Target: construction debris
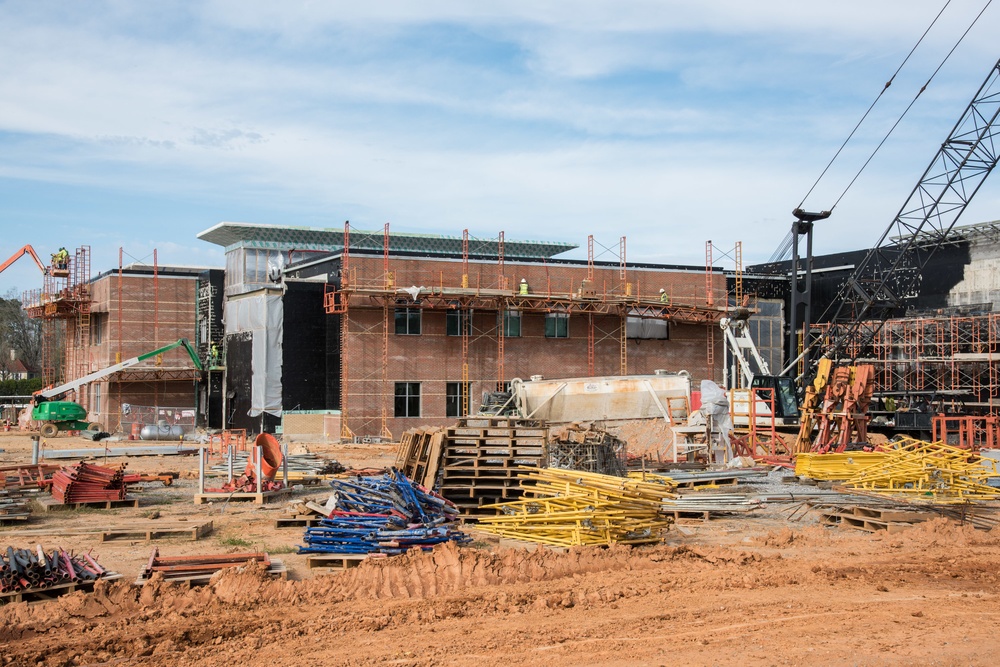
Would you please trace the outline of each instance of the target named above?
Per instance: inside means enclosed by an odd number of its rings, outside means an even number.
[[[611,434],[590,424],[575,423],[550,431],[547,449],[547,464],[549,468],[577,470],[621,477],[627,476],[627,443]]]
[[[647,481],[578,471],[522,469],[519,476],[524,494],[532,498],[488,506],[498,512],[497,517],[479,517],[478,528],[504,537],[557,546],[564,546],[657,543],[673,521],[662,510],[664,500],[674,498],[672,485],[662,479]]]
[[[405,475],[416,483],[428,488],[438,488],[438,475],[443,454],[444,431],[438,427],[422,427],[408,430],[402,434],[397,452],[396,467]]]
[[[106,576],[110,573],[101,566],[89,554],[71,555],[60,548],[47,553],[42,548],[40,544],[34,549],[17,549],[10,547],[0,554],[0,593],[12,593],[42,590],[66,584],[83,581],[93,581]]]
[[[471,541],[470,537],[452,527],[459,511],[454,505],[440,496],[410,481],[394,467],[386,474],[373,477],[361,477],[354,480],[334,480],[330,482],[335,492],[325,519],[318,526],[307,528],[303,538],[306,546],[299,546],[299,553],[368,554],[372,553],[399,554],[413,548],[429,548],[435,544],[451,541],[461,544]]]
[[[53,475],[51,493],[56,502],[62,504],[70,504],[122,500],[126,500],[127,488],[124,477],[125,463],[116,468],[108,468],[81,462],[74,465],[63,468]]]
[[[1000,489],[987,485],[987,479],[997,476],[995,462],[990,461],[988,468],[976,453],[939,443],[931,443],[910,438],[904,438],[885,450],[883,460],[860,470],[844,482],[845,487],[873,493],[907,498],[930,503],[962,503],[977,500],[1000,500]]]
[[[164,580],[178,582],[187,582],[192,585],[206,584],[215,573],[228,568],[244,566],[252,562],[260,563],[269,575],[283,578],[288,571],[280,560],[271,558],[266,552],[259,552],[190,556],[163,557],[159,555],[159,548],[154,548],[147,564],[140,573],[135,583],[144,586],[157,572]]]

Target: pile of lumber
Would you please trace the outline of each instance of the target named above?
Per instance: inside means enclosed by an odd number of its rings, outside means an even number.
[[[127,486],[124,473],[126,464],[122,464],[116,468],[109,468],[81,462],[63,468],[53,475],[51,492],[54,499],[60,504],[86,503],[90,502],[124,500],[127,494]]]
[[[673,487],[665,481],[646,481],[578,471],[548,469],[540,470],[523,469],[519,476],[524,495],[531,498],[492,505],[498,516],[479,518],[478,528],[504,537],[557,546],[565,546],[657,543],[661,541],[673,520],[664,514],[662,506],[664,500],[672,498]]]
[[[965,503],[971,501],[1000,499],[1000,489],[987,485],[988,478],[998,476],[994,462],[981,459],[977,453],[943,444],[907,438],[894,443],[883,452],[883,460],[860,470],[844,482],[845,487],[882,495],[901,497],[932,503]]]
[[[386,474],[347,480],[332,480],[331,485],[335,491],[331,508],[317,526],[307,528],[303,538],[306,545],[299,547],[299,553],[350,554],[399,554],[413,548],[429,549],[435,544],[450,541],[464,543],[470,541],[470,537],[453,527],[459,510],[447,500],[423,487],[414,484],[394,467]]]

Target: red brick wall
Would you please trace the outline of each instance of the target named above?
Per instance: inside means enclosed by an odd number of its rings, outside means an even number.
[[[116,353],[121,351],[121,361],[146,353],[182,338],[195,339],[196,301],[197,278],[191,277],[159,276],[155,282],[152,275],[122,275],[121,304],[119,309],[119,279],[117,275],[109,275],[95,281],[91,287],[92,300],[91,331],[84,345],[76,349],[66,346],[66,374],[70,380],[119,362]],[[107,428],[118,424],[119,402],[140,405],[157,405],[165,407],[194,407],[196,399],[194,386],[190,381],[128,382],[117,385],[106,380],[100,382],[101,403],[99,412],[90,416]],[[166,368],[188,368],[192,361],[184,349],[178,348],[163,354],[162,366]],[[93,412],[94,388],[85,388],[77,400]],[[67,340],[77,341],[77,320],[69,320]],[[101,328],[99,343],[94,344],[97,327]],[[152,366],[155,361],[149,360],[146,364]]]
[[[348,381],[347,424],[356,435],[379,435],[383,405],[389,429],[396,438],[409,427],[426,424],[447,424],[454,420],[444,417],[446,383],[462,381],[462,337],[446,335],[446,312],[438,310],[423,310],[421,336],[395,335],[392,309],[389,315],[388,351],[384,386],[382,380],[382,309],[350,307],[350,332],[347,344]],[[586,314],[572,314],[568,324],[569,338],[545,338],[543,313],[522,313],[522,337],[505,339],[505,380],[541,375],[552,378],[588,376],[588,324]],[[670,323],[670,340],[629,340],[627,344],[627,373],[648,374],[657,369],[689,371],[696,382],[708,377],[718,380],[718,374],[707,366],[707,326]],[[477,311],[474,315],[468,357],[472,411],[478,408],[482,392],[492,390],[497,380],[497,312]],[[657,270],[629,271],[628,276],[633,282],[632,294],[656,300],[661,286],[673,293],[673,302],[703,305],[707,302],[705,273]],[[508,266],[506,273],[511,289],[524,275],[533,293],[571,294],[588,274],[585,266]],[[397,287],[418,286],[456,287],[461,284],[462,262],[393,259],[390,269],[395,272]],[[595,375],[617,375],[621,372],[620,317],[595,315]],[[394,418],[394,382],[421,382],[421,417]],[[381,286],[382,261],[352,257],[350,277],[359,285]],[[496,265],[470,264],[470,288],[496,289],[499,283]],[[606,281],[620,290],[617,269],[596,271],[595,285],[600,294]],[[716,300],[724,294],[724,276],[716,275],[712,282]],[[721,336],[716,335],[716,357],[721,359]]]

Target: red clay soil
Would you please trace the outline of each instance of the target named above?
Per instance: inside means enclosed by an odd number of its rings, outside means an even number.
[[[565,553],[449,547],[365,564],[346,572],[299,581],[271,581],[254,568],[220,573],[210,585],[195,589],[154,581],[142,589],[118,582],[41,605],[16,604],[0,608],[0,663],[9,665],[202,665],[208,667],[344,665],[694,665],[996,665],[1000,659],[998,591],[1000,536],[935,520],[894,536],[815,527],[776,530],[751,537],[734,530],[728,544],[675,533],[669,545],[647,548],[586,548]]]

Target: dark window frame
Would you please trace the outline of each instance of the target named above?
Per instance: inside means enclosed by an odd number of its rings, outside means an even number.
[[[569,338],[568,326],[569,314],[562,312],[554,312],[545,314],[545,338]]]
[[[421,383],[417,382],[395,382],[394,391],[394,417],[399,418],[407,418],[420,417],[421,407]]]
[[[396,307],[394,313],[394,330],[396,335],[421,335],[422,329],[422,309],[410,307]]]
[[[445,395],[446,401],[446,417],[452,418],[466,416],[471,414],[470,383],[466,382],[446,382]],[[463,398],[464,398],[465,412],[461,411]]]

